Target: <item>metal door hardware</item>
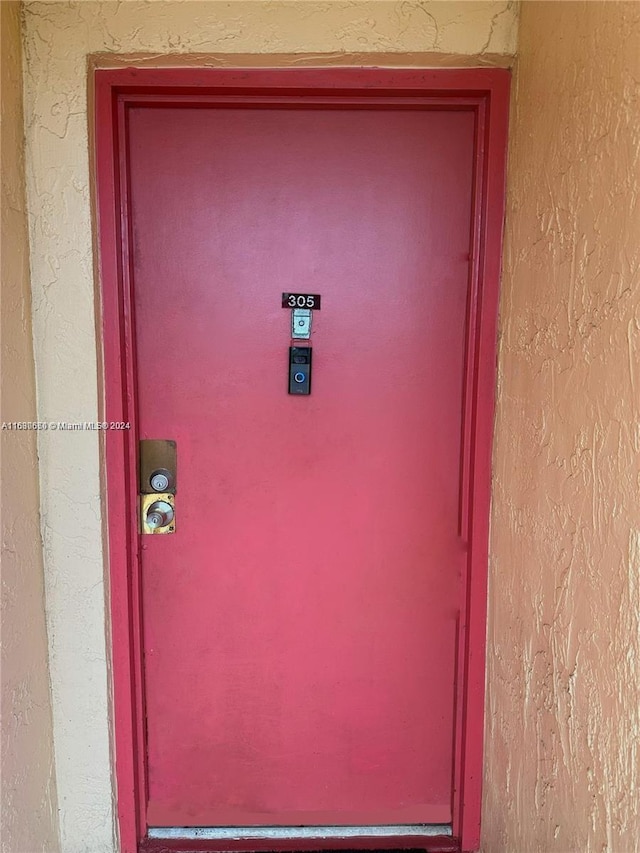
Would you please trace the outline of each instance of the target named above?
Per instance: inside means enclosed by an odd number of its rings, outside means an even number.
[[[292,339],[300,339],[302,340],[309,339],[311,335],[312,309],[299,309],[297,308],[292,310],[291,315],[291,335]]]
[[[170,493],[141,494],[140,501],[141,534],[170,534],[175,532],[175,496]]]
[[[153,490],[157,492],[166,492],[171,481],[171,473],[166,469],[158,469],[153,472],[150,478],[150,483]]]
[[[177,485],[177,457],[176,442],[171,440],[144,439],[139,442],[139,480],[140,512],[140,532],[144,534],[167,534],[175,532],[175,496]]]
[[[312,347],[295,347],[293,346],[289,348],[289,386],[288,393],[298,395],[309,395],[311,388],[311,373],[312,351]]]
[[[139,442],[139,492],[143,494],[155,492],[169,492],[175,494],[177,483],[177,461],[176,442],[169,440],[144,439]]]

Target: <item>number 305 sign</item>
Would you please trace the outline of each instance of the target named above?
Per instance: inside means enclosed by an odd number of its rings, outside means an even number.
[[[300,308],[320,310],[321,306],[321,296],[316,294],[286,293],[282,293],[282,307],[291,309]]]

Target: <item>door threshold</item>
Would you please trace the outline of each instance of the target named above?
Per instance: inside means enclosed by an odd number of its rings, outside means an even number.
[[[335,826],[290,826],[284,827],[266,826],[206,827],[149,827],[148,834],[149,839],[182,840],[200,839],[205,840],[252,840],[271,839],[275,840],[357,838],[392,838],[452,836],[452,828],[450,824],[403,824],[399,825]]]
[[[459,840],[453,837],[451,824],[403,824],[398,825],[334,826],[279,826],[201,827],[149,827],[146,838],[140,842],[139,853],[307,853],[366,853],[460,853]]]

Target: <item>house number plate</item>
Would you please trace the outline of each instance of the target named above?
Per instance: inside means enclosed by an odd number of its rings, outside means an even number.
[[[292,309],[311,309],[320,310],[321,306],[321,296],[317,294],[287,293],[282,293],[282,307]]]

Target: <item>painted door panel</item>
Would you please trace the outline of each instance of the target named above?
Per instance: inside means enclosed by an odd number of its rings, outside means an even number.
[[[458,535],[464,346],[468,279],[474,119],[471,111],[138,108],[128,115],[140,438],[175,438],[178,448],[179,488],[176,500],[176,535],[141,537],[149,824],[153,826],[286,825],[446,823],[451,820],[456,634],[466,550]],[[280,304],[282,291],[320,293],[324,303],[313,319],[313,389],[310,398],[286,394],[290,315]]]

